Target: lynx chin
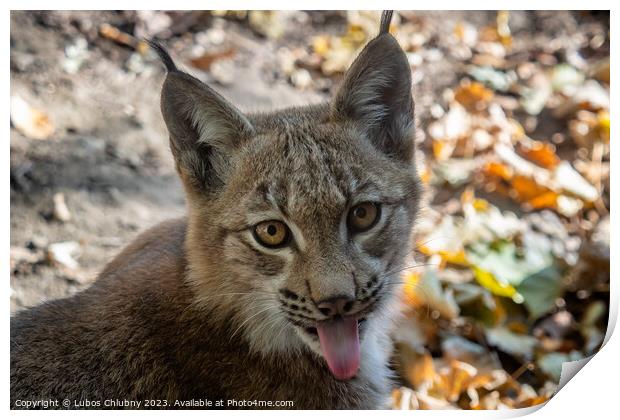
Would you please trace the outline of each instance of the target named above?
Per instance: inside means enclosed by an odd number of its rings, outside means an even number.
[[[420,186],[414,165],[413,110],[410,69],[405,54],[388,31],[392,12],[384,12],[378,36],[369,42],[346,73],[343,83],[332,102],[262,114],[245,114],[199,80],[178,69],[163,47],[152,42],[168,71],[161,93],[161,110],[169,132],[170,146],[187,197],[187,217],[166,222],[142,234],[104,268],[92,286],[72,297],[51,302],[17,313],[11,320],[11,406],[16,407],[16,400],[169,400],[233,400],[292,401],[296,409],[381,408],[387,404],[392,386],[388,361],[391,353],[390,328],[396,316],[400,277],[410,245],[412,228],[420,199]]]

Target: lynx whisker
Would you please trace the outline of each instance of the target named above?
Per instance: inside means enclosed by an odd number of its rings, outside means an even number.
[[[253,315],[240,324],[238,328],[231,334],[230,339],[231,340],[236,334],[236,333],[240,331],[243,326],[259,315],[265,312],[271,310],[276,309],[279,307],[276,305],[272,305],[257,312]]]

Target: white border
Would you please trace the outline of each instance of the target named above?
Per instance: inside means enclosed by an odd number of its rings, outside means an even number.
[[[612,335],[618,315],[618,248],[611,246],[611,303],[609,324],[604,347],[566,386],[543,407],[535,407],[530,409],[497,411],[450,411],[384,412],[380,415],[420,419],[437,418],[445,419],[482,418],[512,418],[530,413],[529,418],[539,419],[584,417],[609,418],[611,413],[617,413],[618,398],[617,393],[620,376],[620,339]],[[433,10],[461,10],[465,5],[472,10],[492,10],[507,8],[556,10],[558,6],[569,9],[611,9],[611,27],[618,28],[618,17],[611,1],[587,1],[566,0],[561,2],[522,0],[517,3],[505,1],[448,1],[425,3],[398,1],[377,2],[360,0],[355,3],[331,0],[297,1],[294,5],[289,2],[270,0],[252,2],[235,0],[197,1],[177,0],[173,3],[159,0],[141,1],[98,1],[88,2],[69,0],[49,2],[27,0],[17,1],[9,0],[1,27],[5,41],[9,40],[9,10],[42,9],[89,9],[94,10],[117,9],[255,9],[372,9],[387,8],[399,10],[409,10],[419,6],[432,6]],[[8,47],[2,57],[2,63],[5,73],[2,85],[4,104],[5,133],[2,143],[5,150],[1,157],[6,181],[2,182],[1,209],[5,231],[0,240],[0,245],[4,253],[0,265],[5,276],[3,304],[5,317],[2,321],[0,336],[9,338],[9,292],[10,210],[9,183],[10,151],[9,132],[10,53]],[[199,411],[183,412],[102,412],[98,411],[80,412],[34,412],[12,411],[9,416],[31,418],[65,416],[71,418],[92,418],[112,415],[119,418],[152,417],[165,418],[177,417],[205,419],[205,417],[234,418],[239,413],[229,411],[216,413]],[[3,408],[9,410],[9,340],[5,338],[3,349],[2,384]],[[349,411],[341,412],[298,412],[292,414],[302,419],[312,416],[337,415],[339,419],[356,419],[374,417],[378,413]],[[618,152],[614,142],[618,140],[620,116],[618,110],[611,106],[612,142],[611,152],[613,161],[618,161]],[[252,417],[271,419],[288,417],[292,413],[282,412],[255,412],[251,413]],[[612,69],[617,69],[618,43],[614,36],[611,41]],[[612,70],[611,99],[618,98],[618,79]],[[612,195],[610,208],[618,209],[618,195]],[[613,244],[617,224],[612,217],[611,230]],[[611,174],[614,186],[617,180],[616,171],[612,167]]]

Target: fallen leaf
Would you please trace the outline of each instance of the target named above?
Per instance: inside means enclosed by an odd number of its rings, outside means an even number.
[[[577,351],[573,351],[568,354],[555,352],[543,355],[537,359],[537,363],[541,370],[548,375],[555,382],[559,382],[563,363],[583,359],[584,355]]]
[[[496,177],[501,179],[505,181],[509,181],[512,177],[513,173],[510,167],[501,163],[497,162],[488,162],[483,168],[482,173],[487,177]]]
[[[590,70],[590,74],[591,74],[597,79],[608,84],[610,83],[610,59],[611,58],[607,57],[602,59],[595,63]]]
[[[138,51],[138,52],[143,53],[149,49],[148,44],[145,42],[136,38],[133,36],[107,23],[102,23],[99,28],[99,34],[103,37],[121,45],[127,46]]]
[[[45,140],[51,137],[54,132],[54,126],[45,112],[30,106],[24,99],[16,95],[11,97],[11,105],[10,116],[13,126],[26,137],[37,140]]]
[[[598,199],[599,194],[595,187],[588,183],[567,161],[562,161],[556,168],[554,172],[554,178],[560,188],[586,201],[592,202]]]
[[[478,267],[474,267],[473,270],[476,280],[486,289],[498,296],[502,296],[511,298],[517,302],[522,301],[522,297],[518,295],[516,289],[511,285],[507,283],[500,283],[492,273]]]
[[[71,220],[71,214],[66,204],[65,199],[63,193],[56,193],[53,197],[53,215],[55,219],[62,222],[66,222]]]
[[[482,346],[457,335],[452,335],[443,340],[441,346],[444,358],[450,361],[454,360],[464,362],[476,368],[478,374],[485,373],[489,373],[494,370],[501,368],[501,364],[495,355]]]
[[[407,370],[407,378],[412,385],[417,389],[425,389],[431,386],[436,379],[437,375],[431,355],[427,351],[425,353],[419,356],[416,360]]]
[[[467,388],[472,379],[476,376],[478,372],[476,368],[471,365],[461,361],[455,360],[451,360],[449,365],[450,367],[448,374],[441,375],[447,392],[446,399],[451,402],[456,402],[460,396]]]
[[[229,59],[235,55],[236,51],[234,48],[230,47],[220,51],[214,51],[206,52],[200,56],[190,60],[191,65],[196,68],[207,71],[210,69],[213,63],[219,60],[225,59]]]
[[[581,72],[568,64],[562,63],[554,67],[551,73],[551,84],[554,90],[561,92],[567,95],[573,94],[585,80],[585,75]]]
[[[534,75],[529,82],[528,86],[522,86],[520,89],[521,98],[520,99],[520,103],[523,109],[530,115],[538,115],[543,109],[552,93],[552,87],[550,82],[546,75],[542,72],[539,72]]]
[[[261,35],[271,39],[275,39],[279,38],[283,35],[285,30],[286,12],[267,10],[251,10],[248,15],[248,21],[251,28]]]
[[[489,344],[494,346],[509,354],[528,360],[532,358],[534,350],[537,344],[537,340],[535,338],[528,335],[516,334],[504,327],[499,327],[495,328],[489,328],[484,331]]]
[[[468,111],[473,112],[480,111],[486,108],[491,100],[492,100],[494,95],[492,91],[485,87],[482,83],[476,82],[462,83],[455,92],[454,96],[455,100],[465,107]]]
[[[74,241],[70,241],[66,242],[54,243],[48,246],[47,253],[47,257],[50,262],[55,265],[73,270],[77,269],[79,267],[79,263],[74,259],[74,255],[80,252],[80,244]]]
[[[544,168],[552,170],[560,163],[560,159],[555,152],[555,147],[551,144],[538,141],[533,141],[526,145],[520,143],[518,151],[525,158]]]
[[[523,302],[527,308],[532,318],[535,319],[548,312],[555,307],[556,299],[561,296],[562,290],[560,280],[561,276],[556,267],[550,266],[541,270],[526,277],[517,288],[523,298]]]
[[[419,307],[426,307],[432,311],[437,311],[439,315],[447,319],[453,319],[458,315],[460,310],[454,299],[452,290],[443,290],[436,269],[432,267],[428,267],[420,278],[413,275],[406,275],[406,288],[405,293],[409,302],[413,303]]]
[[[511,181],[512,188],[515,193],[514,198],[520,202],[529,204],[533,209],[549,207],[554,207],[556,200],[558,194],[546,187],[539,184],[530,177],[519,175],[515,175]]]
[[[453,187],[457,187],[469,182],[472,175],[479,164],[473,159],[439,159],[433,167],[433,178],[431,179],[431,183],[437,185],[442,185],[446,183]]]
[[[475,66],[470,68],[468,72],[471,76],[479,82],[483,83],[496,91],[507,92],[516,79],[515,73],[510,74],[492,68],[487,66]]]

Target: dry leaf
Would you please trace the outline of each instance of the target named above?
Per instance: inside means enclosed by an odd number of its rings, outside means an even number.
[[[551,144],[538,141],[533,141],[527,145],[521,143],[519,149],[520,154],[527,159],[544,168],[552,170],[559,164],[560,160],[555,151],[555,147]]]
[[[64,194],[62,193],[56,193],[53,197],[53,215],[55,219],[62,222],[66,222],[71,220],[71,214],[66,204]]]
[[[417,389],[425,389],[431,386],[437,377],[432,357],[427,351],[424,354],[419,356],[415,362],[407,369],[407,378],[412,385]]]
[[[72,270],[79,268],[79,263],[74,258],[75,254],[79,253],[81,247],[78,242],[72,241],[64,242],[51,244],[48,246],[47,255],[48,260],[54,265],[55,265]]]
[[[124,32],[117,28],[107,23],[103,23],[99,28],[99,32],[101,36],[114,42],[122,45],[130,47],[137,50],[143,54],[149,48],[147,44],[143,41],[139,40],[133,36],[129,34]]]
[[[26,137],[37,140],[47,140],[54,132],[54,126],[45,112],[32,107],[21,97],[16,95],[11,97],[11,105],[10,116],[13,126]]]
[[[455,100],[465,107],[468,111],[473,112],[481,111],[485,109],[494,96],[493,92],[485,87],[481,82],[468,82],[461,84],[455,93]]]
[[[220,51],[207,52],[200,56],[190,60],[191,65],[196,68],[203,70],[208,71],[213,63],[219,60],[232,58],[235,55],[236,51],[234,48],[230,47]]]

